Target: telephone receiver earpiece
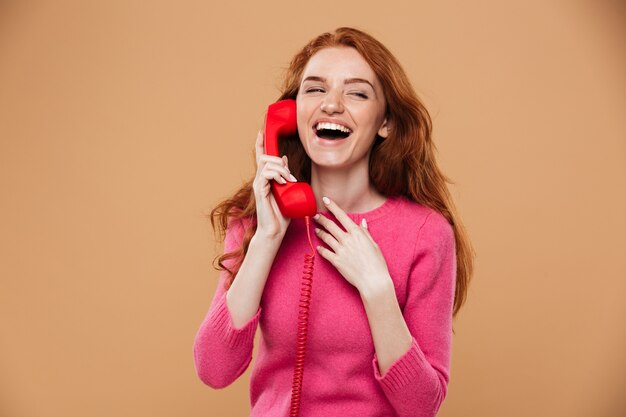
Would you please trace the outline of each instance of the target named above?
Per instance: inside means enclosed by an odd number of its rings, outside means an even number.
[[[265,137],[264,141],[265,153],[269,155],[278,156],[278,138],[284,138],[286,140],[293,140],[293,136],[297,134],[297,116],[296,101],[292,99],[287,99],[279,101],[268,106],[265,123]],[[298,218],[311,217],[317,213],[317,206],[313,191],[310,185],[304,182],[288,182],[284,185],[272,180],[270,182],[273,195],[281,212],[285,217],[294,218]]]

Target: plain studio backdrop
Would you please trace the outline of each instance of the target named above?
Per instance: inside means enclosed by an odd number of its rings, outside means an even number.
[[[373,34],[397,56],[432,116],[439,164],[454,183],[449,186],[477,251],[476,268],[466,304],[456,318],[449,390],[440,417],[616,417],[626,415],[626,302],[626,11],[622,1],[458,1],[312,2],[101,1],[25,2],[4,0],[0,6],[0,417],[99,417],[246,416],[249,411],[248,383],[252,364],[237,382],[222,390],[209,389],[196,377],[192,353],[193,338],[210,304],[219,276],[210,263],[223,250],[203,215],[254,174],[254,142],[268,104],[276,100],[283,70],[293,55],[312,37],[340,26],[353,26]]]

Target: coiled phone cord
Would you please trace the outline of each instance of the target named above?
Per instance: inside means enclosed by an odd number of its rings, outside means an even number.
[[[309,309],[311,294],[313,266],[316,252],[311,240],[310,229],[310,217],[306,215],[305,220],[308,239],[312,250],[312,254],[305,254],[304,269],[302,280],[300,301],[299,306],[297,342],[296,349],[296,363],[294,371],[292,390],[290,417],[296,417],[299,415],[302,386],[304,360],[308,325]]]

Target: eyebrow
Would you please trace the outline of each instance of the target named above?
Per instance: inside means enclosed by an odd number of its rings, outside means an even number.
[[[373,90],[375,91],[373,84],[369,81],[365,79],[359,78],[350,78],[344,80],[344,84],[362,83],[366,83],[370,85]],[[315,81],[326,82],[326,79],[322,77],[316,76],[308,76],[301,82],[303,83],[307,81]]]

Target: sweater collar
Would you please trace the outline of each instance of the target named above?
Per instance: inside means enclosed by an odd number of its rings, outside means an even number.
[[[380,205],[371,210],[364,212],[350,212],[346,213],[348,217],[352,219],[358,225],[364,217],[368,223],[384,216],[393,211],[404,197],[399,195],[397,196],[390,196]],[[335,216],[328,210],[321,211],[318,211],[318,213],[334,220]],[[304,219],[298,219],[303,223],[304,223]]]

